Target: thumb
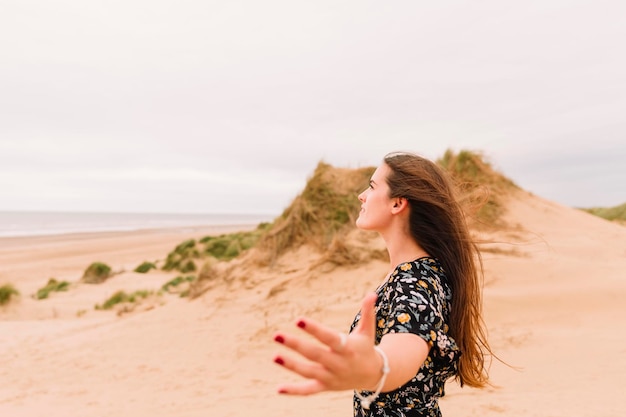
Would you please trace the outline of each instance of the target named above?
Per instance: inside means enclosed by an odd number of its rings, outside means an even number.
[[[375,339],[376,319],[375,304],[376,306],[377,295],[374,291],[366,295],[362,301],[361,310],[361,317],[357,326],[356,331],[361,334],[367,336],[373,340]]]

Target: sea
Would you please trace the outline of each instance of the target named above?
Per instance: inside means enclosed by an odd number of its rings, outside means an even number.
[[[123,213],[101,212],[58,212],[36,211],[0,211],[0,237],[14,237],[56,235],[79,233],[125,231],[135,231],[151,229],[189,227],[244,225],[256,225],[263,222],[272,222],[276,216],[267,214],[234,214],[218,213],[196,214],[164,213]]]

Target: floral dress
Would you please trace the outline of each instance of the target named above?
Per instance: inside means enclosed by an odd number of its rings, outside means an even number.
[[[428,256],[411,262],[400,264],[385,283],[377,290],[378,298],[376,306],[376,344],[386,333],[413,333],[425,340],[430,347],[428,356],[416,375],[404,385],[392,391],[380,394],[371,404],[369,410],[363,408],[358,397],[354,395],[354,416],[417,417],[417,416],[440,417],[441,413],[438,404],[438,398],[444,396],[444,385],[446,380],[457,373],[458,360],[461,353],[455,342],[448,334],[448,326],[450,303],[452,295],[445,273],[438,261]],[[350,330],[352,331],[360,319],[360,312],[355,318]],[[372,392],[364,391],[362,395],[368,395]]]

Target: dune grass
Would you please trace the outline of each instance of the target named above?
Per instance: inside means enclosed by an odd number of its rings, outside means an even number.
[[[134,272],[141,273],[146,273],[153,269],[157,269],[156,263],[145,261],[144,262],[137,266],[134,270]]]
[[[167,256],[164,264],[161,270],[168,271],[176,270],[183,273],[194,271],[196,269],[194,261],[192,260],[200,258],[200,253],[197,247],[197,243],[195,239],[189,239],[178,244]]]
[[[197,263],[209,257],[222,261],[227,261],[236,258],[242,253],[254,246],[267,228],[269,227],[269,223],[260,223],[255,230],[243,232],[239,232],[214,236],[205,236],[198,240],[190,239],[182,242],[175,247],[167,256],[163,266],[161,269],[165,271],[177,271],[183,274],[197,271]]]
[[[105,281],[112,276],[112,271],[110,266],[104,263],[100,262],[92,262],[84,272],[81,281],[86,283],[95,284],[101,283]]]
[[[95,306],[95,310],[109,310],[118,304],[125,303],[134,303],[149,296],[154,294],[154,291],[144,290],[138,290],[133,292],[129,294],[121,290],[116,292],[101,304]]]
[[[342,169],[333,167],[320,161],[302,193],[295,198],[291,204],[261,237],[257,246],[266,254],[264,262],[272,262],[288,249],[296,247],[304,243],[310,244],[322,251],[326,250],[337,233],[344,233],[353,228],[360,208],[360,203],[357,198],[358,194],[366,188],[375,169],[371,167],[356,169]]]
[[[162,286],[162,290],[166,291],[170,288],[179,286],[181,283],[188,282],[195,280],[195,276],[193,275],[189,275],[187,276],[178,276],[169,281]]]
[[[582,208],[581,210],[605,219],[611,221],[617,222],[622,224],[626,224],[626,203],[620,205],[611,207],[604,207]]]
[[[245,251],[253,247],[266,230],[272,225],[264,222],[259,224],[255,230],[249,231],[224,234],[217,236],[206,236],[199,241],[204,245],[203,254],[209,255],[219,260],[230,260],[235,258]]]
[[[162,285],[161,290],[165,292],[172,293],[178,293],[182,297],[186,297],[189,293],[189,285],[186,286],[182,289],[178,288],[183,284],[192,284],[196,279],[196,275],[188,275],[186,276],[178,276],[174,278],[166,283]]]
[[[7,283],[0,286],[0,306],[7,305],[14,298],[20,295],[19,291],[11,284]]]
[[[519,188],[514,182],[495,170],[483,154],[474,151],[464,150],[457,152],[448,149],[436,162],[450,173],[458,189],[460,198],[472,227],[485,228],[502,227],[501,217],[504,212],[503,198],[511,190]]]
[[[47,284],[43,287],[38,290],[35,295],[35,298],[39,300],[48,298],[51,292],[68,291],[70,283],[66,281],[58,281],[54,278],[50,278]]]

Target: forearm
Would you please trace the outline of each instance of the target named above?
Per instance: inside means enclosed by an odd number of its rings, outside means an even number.
[[[384,353],[387,358],[389,367],[389,372],[386,376],[385,382],[380,392],[386,392],[391,391],[405,384],[415,376],[425,360],[428,354],[430,348],[426,341],[416,335],[408,333],[394,333],[385,335],[378,346]],[[375,370],[369,378],[365,381],[363,389],[370,391],[376,390],[383,374],[383,358],[377,354],[377,364],[373,369]]]

